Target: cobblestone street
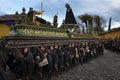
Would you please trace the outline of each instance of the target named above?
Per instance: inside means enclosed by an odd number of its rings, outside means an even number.
[[[107,50],[105,50],[104,55],[92,60],[92,61],[89,62],[85,64],[77,66],[78,67],[73,67],[75,68],[68,70],[70,71],[65,72],[61,75],[60,75],[57,77],[52,77],[52,79],[50,80],[120,80],[120,54],[118,54],[111,52]]]

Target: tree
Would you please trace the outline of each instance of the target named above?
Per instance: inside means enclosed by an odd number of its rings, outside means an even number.
[[[97,33],[102,32],[103,32],[105,27],[106,27],[106,20],[104,19],[105,18],[98,15],[97,15],[84,14],[77,17],[82,20],[82,23],[85,23],[86,28],[88,33],[91,33],[94,28],[94,32],[99,32]],[[94,22],[94,26],[93,24]]]
[[[96,32],[103,32],[105,27],[106,27],[106,20],[102,17],[101,17],[98,15],[94,15],[94,21],[96,25],[94,29]]]

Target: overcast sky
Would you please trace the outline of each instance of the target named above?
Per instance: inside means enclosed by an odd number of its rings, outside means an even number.
[[[48,21],[52,22],[53,20],[53,16],[58,13],[59,24],[59,26],[65,17],[66,11],[65,4],[68,3],[69,3],[72,8],[73,11],[76,18],[77,22],[81,22],[77,19],[78,15],[86,14],[84,13],[93,14],[99,15],[105,18],[107,21],[108,23],[109,18],[112,17],[112,28],[119,27],[120,25],[120,0],[0,0],[0,15],[9,14],[14,14],[17,10],[20,14],[22,11],[21,12],[22,7],[25,7],[28,12],[29,8],[29,7],[33,7],[33,9],[37,11],[40,10],[41,10],[41,2],[43,3],[43,7],[44,13],[42,17],[43,18],[47,20]]]

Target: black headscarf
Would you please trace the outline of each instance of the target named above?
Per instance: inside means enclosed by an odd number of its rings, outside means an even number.
[[[8,48],[5,47],[5,45],[8,44],[4,41],[1,41],[0,46],[0,50],[2,53],[3,57],[6,63],[8,59],[8,54],[9,52]]]

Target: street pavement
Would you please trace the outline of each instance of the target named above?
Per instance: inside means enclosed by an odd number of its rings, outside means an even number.
[[[113,52],[111,52],[107,50],[105,50],[104,55],[97,57],[99,58],[94,59],[89,62],[82,65],[80,65],[71,69],[70,70],[63,73],[57,77],[52,77],[52,79],[50,80],[120,80],[120,54],[117,54]]]

